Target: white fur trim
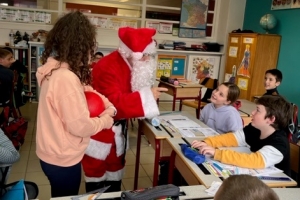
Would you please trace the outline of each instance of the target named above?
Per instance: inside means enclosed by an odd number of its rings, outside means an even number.
[[[118,47],[118,52],[126,58],[133,57],[133,58],[135,57],[135,53],[147,53],[149,54],[156,53],[156,45],[154,40],[149,44],[147,45],[143,51],[144,52],[134,52],[124,43],[120,40],[119,49]]]
[[[146,118],[151,118],[155,117],[159,115],[159,110],[156,102],[151,91],[150,87],[144,87],[139,91],[142,102],[142,106],[144,111],[145,117]]]
[[[110,181],[118,181],[122,179],[124,172],[124,168],[122,169],[114,172],[106,171],[106,172],[107,179],[105,180]]]
[[[154,40],[144,49],[143,53],[147,53],[151,54],[156,52],[156,44]]]
[[[114,126],[113,125],[112,130],[115,134],[114,139],[115,137],[116,149],[116,154],[118,157],[124,153],[124,147],[125,149],[124,142],[124,137],[122,133],[122,126],[120,123],[118,126]]]
[[[109,144],[94,140],[95,139],[90,139],[90,141],[85,153],[86,154],[89,156],[99,160],[105,160],[108,155],[109,155],[111,148],[111,146],[113,145]]]
[[[106,180],[107,176],[105,173],[102,177],[90,177],[84,176],[86,182],[98,182]]]

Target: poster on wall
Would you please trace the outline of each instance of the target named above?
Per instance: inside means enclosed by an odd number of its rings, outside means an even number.
[[[271,9],[272,10],[289,9],[300,8],[300,0],[272,0]]]
[[[200,78],[201,79],[207,77],[213,78],[217,79],[218,77],[219,69],[220,57],[216,56],[195,56],[191,55],[193,56],[189,56],[188,69],[188,75],[187,79],[193,81],[193,82],[197,82],[200,80],[198,78]],[[199,69],[199,73],[197,79],[197,75]]]
[[[229,54],[228,52],[229,57],[237,57],[238,49],[238,47],[230,46],[229,49]]]
[[[244,78],[238,78],[237,85],[241,90],[243,90],[247,91],[248,85],[248,79]]]
[[[184,78],[186,56],[172,55],[158,55],[156,77],[159,78],[162,76],[177,78]]]
[[[250,45],[247,44],[244,52],[244,56],[239,67],[237,71],[237,75],[248,77],[250,78],[250,53],[251,55],[250,50]]]

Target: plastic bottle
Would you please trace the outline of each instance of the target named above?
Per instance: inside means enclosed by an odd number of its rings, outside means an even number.
[[[155,117],[154,117],[150,119],[147,119],[149,123],[153,126],[155,126],[155,127],[160,125],[160,121],[159,118]]]
[[[10,40],[10,46],[14,46],[14,33],[12,29],[9,34]]]

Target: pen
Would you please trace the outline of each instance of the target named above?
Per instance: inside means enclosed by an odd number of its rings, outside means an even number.
[[[218,177],[221,175],[208,163],[205,163],[208,169],[210,169],[213,174]]]
[[[221,168],[218,164],[214,163],[213,162],[213,166],[216,167],[221,173],[223,171],[222,166]]]
[[[187,120],[185,119],[170,119],[173,120]]]

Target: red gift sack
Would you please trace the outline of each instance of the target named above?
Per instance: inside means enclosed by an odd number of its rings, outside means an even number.
[[[12,142],[14,146],[17,150],[23,145],[27,129],[28,125],[28,121],[27,121],[21,116],[16,116],[15,108],[11,108],[7,106],[8,107],[4,107],[3,112],[3,117],[4,121],[1,125],[1,128],[6,135]]]

